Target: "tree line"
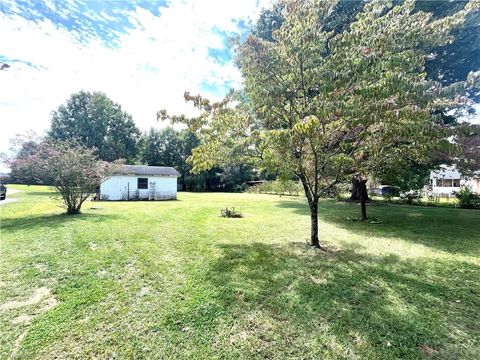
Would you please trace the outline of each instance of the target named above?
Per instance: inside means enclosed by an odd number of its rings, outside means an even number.
[[[192,165],[187,161],[193,149],[200,145],[199,137],[187,129],[179,130],[169,127],[159,129],[151,127],[148,131],[141,132],[133,120],[132,116],[123,110],[120,104],[113,102],[105,93],[81,91],[71,95],[67,101],[52,112],[51,125],[46,136],[41,137],[21,135],[13,140],[16,160],[21,160],[39,151],[43,142],[48,141],[60,142],[71,141],[87,149],[91,149],[94,156],[103,161],[112,162],[116,160],[122,160],[128,164],[141,164],[153,166],[170,166],[175,168],[181,175],[178,180],[182,190],[189,191],[244,191],[246,181],[259,178],[252,167],[242,164],[236,164],[231,166],[217,167],[195,174],[191,173]],[[9,181],[23,183],[47,183],[49,179],[41,179],[32,177],[19,162],[12,161]]]

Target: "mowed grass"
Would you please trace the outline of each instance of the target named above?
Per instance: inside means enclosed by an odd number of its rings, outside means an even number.
[[[327,200],[321,202],[320,219],[321,240],[331,251],[326,253],[308,248],[309,214],[304,198],[248,194],[180,193],[178,202],[87,202],[79,216],[62,215],[63,210],[54,204],[46,187],[11,186],[23,191],[14,195],[19,201],[1,206],[0,358],[40,359],[170,359],[419,359],[478,359],[480,352],[480,211],[391,205],[369,205],[369,215],[380,220],[376,224],[353,222],[346,219],[358,216],[359,206]],[[220,208],[227,205],[237,207],[245,216],[241,219],[226,219],[219,216]]]

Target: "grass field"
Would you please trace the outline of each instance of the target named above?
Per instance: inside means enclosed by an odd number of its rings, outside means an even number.
[[[380,220],[377,224],[352,222],[345,219],[358,216],[358,206],[329,200],[321,203],[320,232],[323,242],[331,251],[326,253],[307,247],[309,214],[302,198],[247,194],[180,193],[178,202],[108,202],[86,203],[82,215],[69,217],[49,199],[50,194],[46,188],[17,186],[22,192],[14,195],[19,201],[1,206],[0,358],[40,359],[143,359],[161,358],[192,359],[478,359],[480,346],[480,211],[391,205],[369,205],[369,215]],[[226,205],[240,209],[245,217],[241,219],[219,218],[220,208]]]

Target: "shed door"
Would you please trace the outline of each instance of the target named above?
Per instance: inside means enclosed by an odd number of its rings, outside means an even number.
[[[149,191],[151,192],[155,192],[156,188],[156,182],[154,181],[150,181],[149,184]]]

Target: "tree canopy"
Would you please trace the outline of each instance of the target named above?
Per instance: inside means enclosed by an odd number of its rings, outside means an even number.
[[[110,99],[102,92],[89,92],[81,91],[71,95],[65,104],[60,106],[52,114],[51,128],[49,132],[49,137],[54,140],[75,140],[86,147],[95,149],[95,154],[105,161],[112,161],[118,159],[124,159],[128,162],[134,161],[137,151],[136,147],[140,136],[140,132],[129,114],[122,110],[121,106]]]
[[[426,60],[425,67],[427,75],[430,79],[440,81],[446,85],[466,79],[470,71],[480,70],[480,15],[476,12],[472,12],[467,15],[464,23],[452,30],[453,41],[432,48],[430,53]],[[332,10],[326,17],[322,19],[324,28],[338,33],[342,31],[355,21],[357,14],[362,11],[364,6],[367,2],[363,0],[336,1]],[[271,8],[264,9],[261,13],[253,32],[257,37],[273,42],[273,32],[279,29],[285,20],[282,10],[286,7],[284,2],[278,2]],[[427,1],[415,1],[414,12],[424,12],[431,13],[433,18],[443,18],[463,9],[469,0],[446,1],[442,0],[429,0]],[[406,0],[393,0],[392,4],[402,4]]]
[[[460,171],[467,176],[478,175],[480,172],[480,125],[475,124],[463,123],[456,133],[455,142],[459,148],[458,158],[456,160],[456,164]]]
[[[183,149],[185,145],[182,140],[180,132],[175,131],[173,128],[167,128],[160,130],[152,128],[147,132],[145,133],[140,142],[139,159],[141,162],[153,166],[160,166],[164,165],[177,167],[183,165],[184,160],[186,160]]]

